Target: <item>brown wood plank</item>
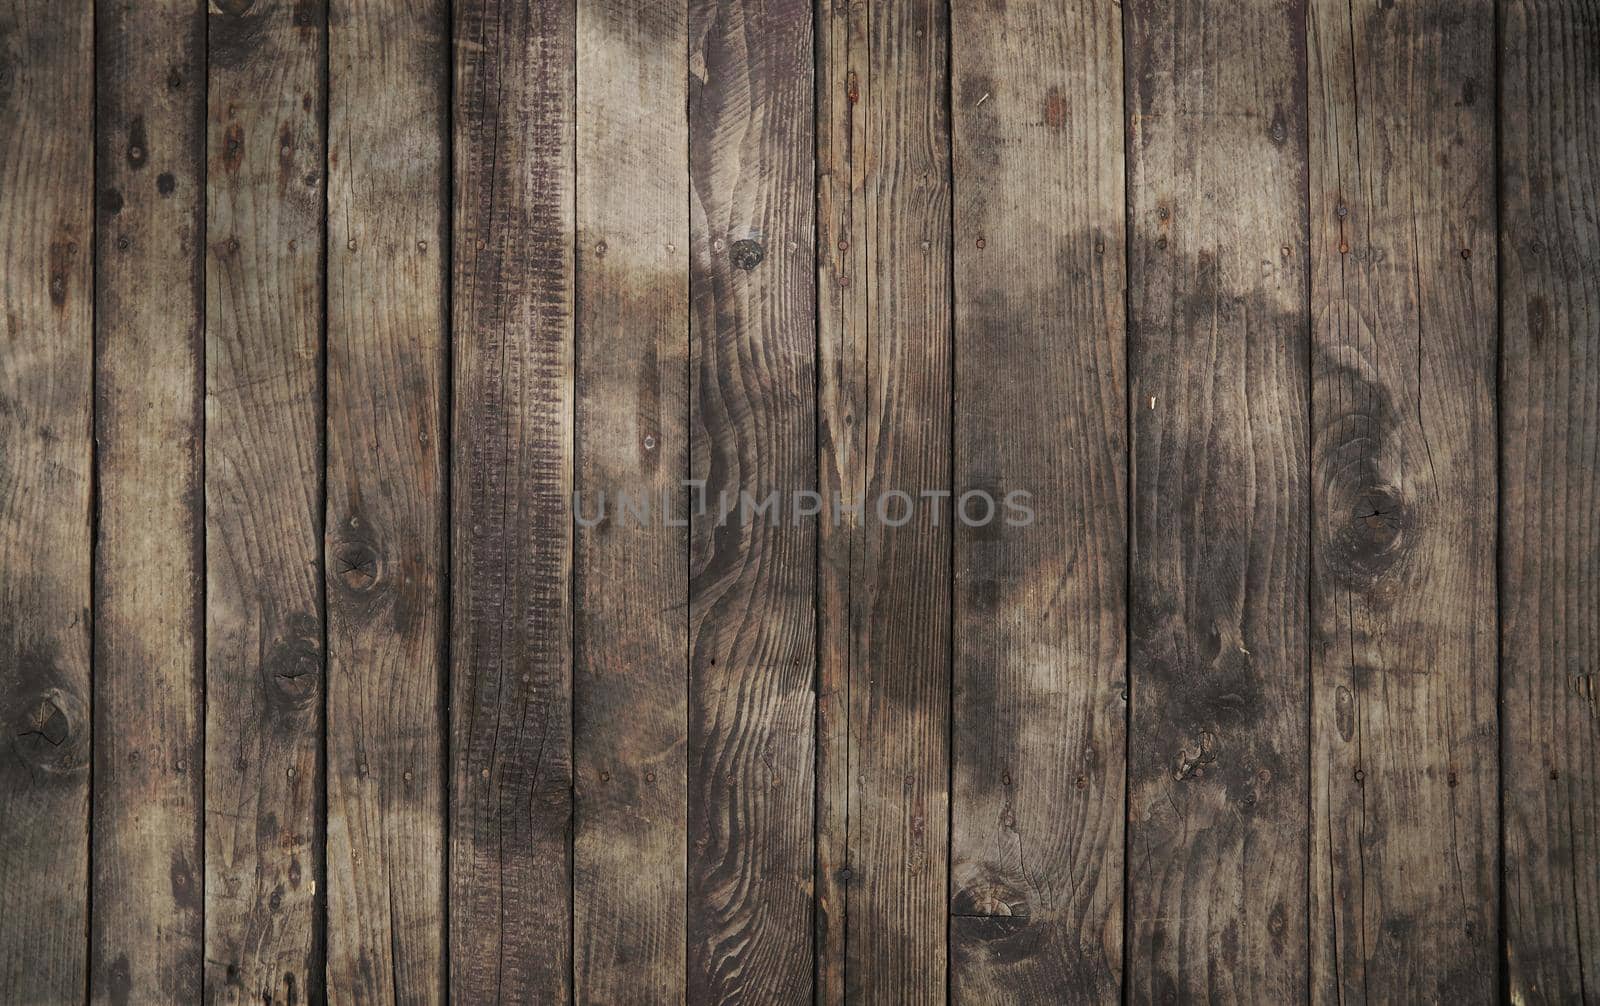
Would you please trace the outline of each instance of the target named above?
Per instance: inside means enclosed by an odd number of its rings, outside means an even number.
[[[689,10],[691,385],[691,472],[706,483],[691,528],[688,931],[689,997],[694,1002],[792,1002],[812,990],[815,607],[815,534],[812,525],[738,514],[743,492],[755,503],[815,486],[814,96],[811,4],[805,0],[692,0]],[[725,521],[719,519],[723,493],[736,511]]]
[[[818,141],[822,223],[819,233],[819,484],[829,505],[821,522],[821,703],[818,877],[826,909],[819,912],[821,1000],[944,1002],[947,967],[950,515],[950,165],[946,91],[948,31],[946,6],[926,0],[895,0],[890,3],[823,5],[817,69],[822,108]],[[866,503],[860,515],[832,522],[833,496]]]
[[[92,998],[96,1001],[196,1002],[202,997],[204,588],[203,405],[206,6],[203,0],[163,0],[142,5],[102,5],[96,40],[96,165],[98,196],[96,314],[99,543],[96,559],[94,713]]]
[[[18,0],[0,9],[0,117],[7,139],[0,167],[0,284],[5,320],[0,371],[0,723],[0,904],[0,989],[16,1002],[63,1002],[82,998],[86,987],[89,877],[91,513],[92,449],[93,32],[91,7]]]
[[[1192,5],[1130,0],[1127,23],[1133,493],[1129,851],[1129,989],[1132,999],[1291,1001],[1305,997],[1307,976],[1307,604],[1309,487],[1305,32],[1304,0]]]
[[[574,672],[574,766],[578,817],[574,839],[575,997],[578,1002],[686,1001],[685,938],[688,556],[684,479],[688,478],[688,325],[687,0],[584,0],[577,19],[578,485],[588,515],[576,531],[577,617]]]
[[[1309,26],[1314,512],[1311,928],[1312,997],[1320,1001],[1485,1001],[1498,993],[1497,805],[1494,386],[1496,361],[1493,145],[1494,3],[1441,0],[1394,5],[1312,0]]]
[[[953,5],[955,336],[955,485],[959,495],[988,492],[1000,512],[986,524],[981,496],[972,498],[955,528],[955,602],[952,993],[963,1002],[1115,1001],[1122,972],[1126,681],[1126,573],[1125,194],[1122,104],[1122,17],[1113,3],[1013,1],[1000,5]],[[1004,502],[1015,491],[1034,519]]]
[[[1511,1000],[1531,1003],[1592,1001],[1600,992],[1600,719],[1600,335],[1600,37],[1600,6],[1590,0],[1509,0],[1501,6],[1501,259],[1503,283],[1501,575],[1506,942]]]
[[[321,760],[323,695],[322,526],[322,289],[324,194],[322,58],[326,7],[320,3],[218,1],[209,17],[206,360],[207,652],[205,800],[206,831],[206,993],[214,1001],[315,1000],[321,991],[322,904],[317,889],[322,870]]]
[[[452,719],[450,817],[450,989],[455,1000],[560,1002],[570,996],[571,910],[571,628],[574,246],[574,8],[571,0],[460,0],[455,6],[453,305],[454,315]]]
[[[324,565],[328,603],[327,806],[328,989],[334,997],[369,1002],[439,1002],[445,999],[443,630],[444,620],[445,395],[448,34],[447,3],[386,1],[333,6],[329,32],[327,499]]]

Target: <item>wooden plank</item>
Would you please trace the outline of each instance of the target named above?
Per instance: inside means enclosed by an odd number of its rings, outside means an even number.
[[[202,998],[204,830],[202,816],[204,637],[203,385],[206,6],[198,0],[165,0],[151,4],[102,6],[96,53],[96,169],[100,211],[96,239],[96,353],[99,532],[95,587],[93,863],[91,953],[93,1000],[195,1002]]]
[[[574,232],[573,206],[575,14],[572,1],[462,0],[455,5],[455,190],[453,256],[454,354],[452,712],[450,820],[450,987],[453,1000],[561,1002],[570,996],[571,908],[571,632]]]
[[[950,529],[950,174],[947,106],[948,20],[945,4],[919,0],[819,7],[819,186],[819,482],[828,505],[821,522],[820,661],[818,878],[821,999],[945,1001],[948,886],[948,777]],[[866,505],[835,525],[830,504],[834,497]]]
[[[446,341],[448,26],[446,3],[386,1],[335,7],[329,29],[328,372],[327,502],[324,564],[328,605],[328,989],[338,997],[368,1002],[445,1000],[444,745],[443,679],[445,470],[444,409]]]
[[[1309,25],[1314,510],[1311,930],[1312,997],[1324,1001],[1482,1001],[1497,994],[1497,803],[1494,388],[1496,362],[1493,145],[1494,4],[1445,0],[1395,5],[1313,0]]]
[[[322,875],[323,598],[322,593],[322,283],[324,219],[322,70],[325,4],[215,0],[209,20],[206,329],[207,680],[206,685],[206,989],[208,1001],[317,1000],[321,993],[322,904],[316,888]]]
[[[0,708],[5,738],[0,753],[0,900],[8,907],[0,924],[0,987],[17,1002],[61,1002],[81,998],[87,986],[87,905],[89,890],[91,509],[92,449],[93,29],[89,5],[60,6],[39,0],[15,0],[0,10],[0,118],[8,139],[0,170],[0,299],[5,315],[0,374]]]
[[[813,987],[812,910],[814,785],[815,533],[810,523],[739,514],[742,492],[756,505],[776,491],[781,501],[816,484],[815,415],[814,109],[811,4],[805,0],[692,0],[689,10],[691,385],[691,472],[705,483],[691,527],[690,621],[688,945],[689,999],[696,1002],[796,1001]],[[724,493],[735,513],[720,521]]]
[[[1600,994],[1600,775],[1600,391],[1600,133],[1600,8],[1588,0],[1510,0],[1501,6],[1501,260],[1503,281],[1501,583],[1503,701],[1505,922],[1510,997],[1517,1002],[1576,1002]]]
[[[574,674],[574,767],[578,817],[574,840],[574,992],[577,1002],[686,1001],[685,942],[688,537],[683,481],[688,477],[688,330],[687,0],[581,2],[577,11],[578,490],[586,504],[576,540],[577,611]]]
[[[1304,997],[1307,985],[1307,605],[1309,484],[1305,29],[1307,12],[1302,0],[1195,5],[1136,0],[1128,5],[1128,73],[1133,511],[1130,629],[1129,994],[1140,1001],[1165,997],[1289,1001]]]
[[[982,497],[972,497],[955,528],[955,603],[952,992],[964,1002],[1110,1001],[1117,998],[1122,972],[1126,682],[1126,563],[1125,203],[1121,14],[1112,3],[1014,1],[1001,5],[954,5],[952,36],[955,181],[955,484],[958,494],[989,493],[998,512],[985,523]],[[1033,521],[1004,502],[1014,492],[1034,513]]]

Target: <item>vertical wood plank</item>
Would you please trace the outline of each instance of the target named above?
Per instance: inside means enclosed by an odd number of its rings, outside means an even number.
[[[1307,604],[1309,487],[1305,27],[1304,0],[1184,4],[1129,0],[1128,79],[1133,498],[1129,851],[1129,990],[1133,1000],[1212,998],[1289,1001],[1305,997],[1307,975]]]
[[[1501,256],[1503,283],[1501,579],[1506,937],[1511,999],[1529,1003],[1586,1001],[1600,994],[1600,775],[1600,391],[1600,87],[1600,6],[1590,0],[1509,0],[1501,6]]]
[[[321,995],[322,900],[317,891],[323,856],[321,757],[324,683],[322,586],[322,270],[324,259],[323,52],[326,4],[217,0],[209,17],[206,333],[207,676],[206,705],[206,993],[210,1001],[315,1000]]]
[[[816,958],[814,1002],[842,1003],[846,995],[848,903],[851,880],[848,821],[851,792],[851,681],[855,658],[854,573],[861,561],[863,529],[860,520],[832,518],[832,500],[861,501],[867,496],[863,453],[868,325],[867,122],[863,99],[871,95],[868,3],[819,0],[815,8],[817,228],[818,490],[827,505],[818,525],[816,775],[814,942]]]
[[[1123,26],[1117,5],[1080,1],[953,5],[956,513],[952,993],[963,1002],[1114,1001],[1122,972],[1126,677],[1125,177],[1121,83]]]
[[[814,94],[810,0],[692,0],[689,11],[691,386],[691,476],[705,483],[691,527],[688,951],[690,999],[697,1002],[796,1001],[813,989],[812,907],[814,787],[815,534],[812,526],[739,513],[742,493],[758,505],[775,491],[781,500],[815,485]],[[723,498],[735,511],[721,520]]]
[[[331,995],[367,1002],[441,1002],[445,997],[443,628],[445,457],[443,410],[445,384],[448,23],[444,1],[332,0],[329,29],[327,500],[324,565],[328,603],[328,986]]]
[[[688,541],[683,481],[688,477],[688,324],[687,0],[582,0],[577,21],[578,477],[586,518],[576,532],[577,619],[574,672],[574,763],[578,816],[574,839],[575,997],[579,1002],[685,1002]]]
[[[203,388],[206,5],[202,0],[165,0],[143,5],[102,4],[96,42],[96,165],[99,213],[96,244],[96,354],[99,532],[95,594],[95,714],[91,997],[96,1001],[198,1002],[202,993],[204,583]]]
[[[455,1000],[560,1002],[570,996],[571,912],[571,627],[574,241],[573,194],[574,9],[571,0],[458,0],[455,7],[455,188],[452,297],[454,314],[452,731],[450,817],[450,988]]]
[[[0,116],[7,138],[0,160],[0,297],[4,312],[4,366],[0,368],[0,712],[4,733],[0,765],[0,899],[8,908],[0,922],[0,987],[15,1002],[60,1002],[82,999],[86,987],[90,758],[90,662],[93,283],[93,30],[91,6],[17,0],[0,9]]]
[[[1498,993],[1497,815],[1494,385],[1496,364],[1493,143],[1493,2],[1356,3],[1313,0],[1309,25],[1314,509],[1311,929],[1312,997],[1320,1001],[1486,1001]]]
[[[950,516],[950,174],[947,106],[948,14],[943,0],[897,0],[875,5],[820,5],[818,165],[822,224],[819,234],[819,481],[826,498],[821,527],[822,724],[819,785],[843,785],[843,792],[819,792],[818,882],[830,907],[818,927],[848,919],[848,940],[829,941],[829,928],[818,928],[824,951],[844,957],[819,961],[820,996],[865,1001],[944,1002],[947,967]],[[864,508],[835,525],[830,504],[835,494]]]

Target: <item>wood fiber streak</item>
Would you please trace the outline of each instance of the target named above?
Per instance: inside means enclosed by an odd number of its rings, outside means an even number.
[[[1128,0],[1128,118],[1133,492],[1129,840],[1129,996],[1132,1001],[1295,1001],[1305,996],[1307,976],[1307,622],[1309,479],[1305,80],[1306,5],[1300,0],[1181,4]]]
[[[955,562],[954,762],[951,957],[953,996],[963,1002],[1102,1002],[1116,999],[1121,985],[1126,716],[1127,419],[1125,363],[1125,193],[1121,14],[1114,4],[1077,0],[1064,4],[1014,0],[991,11],[956,4],[952,34],[955,201],[955,490],[991,494],[999,513],[976,527],[957,514]],[[1005,501],[1011,492],[1034,513],[1032,520]],[[973,501],[968,516],[981,518],[982,503]]]
[[[208,1002],[300,1002],[320,997],[324,907],[317,890],[324,850],[321,765],[324,681],[322,587],[322,283],[324,217],[322,64],[325,7],[317,3],[217,1],[209,16],[206,308],[206,544],[207,614],[205,809],[206,824],[205,983]]]
[[[449,919],[451,998],[465,1002],[560,1002],[570,997],[571,909],[571,602],[573,446],[574,202],[574,10],[571,0],[460,0],[455,4],[454,333],[453,579]]]
[[[443,1],[331,2],[329,36],[327,428],[327,502],[324,564],[328,605],[328,903],[327,980],[330,994],[363,1002],[441,1002],[445,999],[444,754],[443,666],[444,586],[446,255],[448,7]]]
[[[97,201],[96,354],[99,533],[95,578],[95,714],[91,998],[97,1002],[197,1002],[202,997],[203,913],[204,509],[203,465],[204,209],[206,7],[203,0],[163,0],[145,5],[103,5],[96,40]]]
[[[0,119],[6,138],[0,149],[0,341],[5,353],[0,373],[0,905],[0,989],[13,1002],[54,1002],[82,999],[86,985],[89,876],[91,505],[93,454],[91,435],[93,287],[93,32],[90,6],[16,0],[0,8]]]
[[[1494,388],[1496,359],[1493,138],[1494,12],[1491,0],[1433,0],[1395,5],[1313,0],[1309,27],[1314,505],[1311,929],[1312,998],[1327,1002],[1488,1001],[1498,989],[1497,805]]]
[[[821,9],[823,46],[819,53],[821,227],[819,240],[820,484],[829,503],[822,524],[822,611],[823,779],[845,787],[844,792],[819,794],[819,812],[846,818],[841,842],[838,821],[819,825],[818,884],[835,892],[827,915],[818,914],[823,945],[834,926],[845,939],[834,941],[818,995],[855,1001],[944,1002],[947,904],[950,512],[950,286],[949,131],[946,101],[948,25],[945,4],[923,0]],[[830,504],[834,494],[865,506],[835,527]]]
[[[1501,159],[1502,365],[1501,637],[1504,780],[1505,934],[1511,998],[1526,1003],[1593,1001],[1600,993],[1600,726],[1600,223],[1600,5],[1592,0],[1509,0],[1501,5]]]
[[[689,10],[691,389],[691,472],[706,485],[691,520],[687,986],[692,1002],[799,1002],[809,997],[813,986],[813,868],[815,669],[815,529],[789,520],[790,494],[816,485],[815,410],[814,109],[811,6],[807,0],[692,0]],[[741,493],[758,505],[776,491],[785,510],[772,527],[770,514],[740,519]],[[723,497],[735,511],[722,521]]]
[[[685,0],[587,0],[578,7],[577,192],[578,489],[585,503],[576,541],[577,619],[574,679],[577,823],[574,840],[575,996],[578,1002],[685,1003],[688,543],[684,480],[688,478],[688,322],[687,7]]]

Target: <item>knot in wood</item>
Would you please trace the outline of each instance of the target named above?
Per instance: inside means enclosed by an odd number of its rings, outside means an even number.
[[[764,249],[760,243],[752,239],[741,239],[733,244],[730,253],[731,262],[737,268],[748,272],[753,270],[764,260]]]

